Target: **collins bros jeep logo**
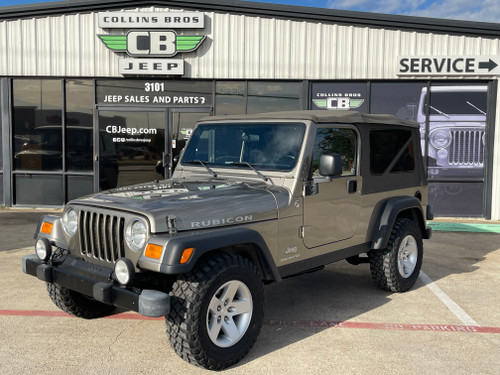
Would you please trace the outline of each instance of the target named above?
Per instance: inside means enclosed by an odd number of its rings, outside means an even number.
[[[334,110],[336,109],[341,110],[347,110],[354,109],[360,107],[364,100],[365,99],[355,99],[348,97],[330,97],[323,99],[313,99],[313,103],[314,103],[316,107],[323,109]]]
[[[125,53],[134,58],[119,59],[119,74],[149,74],[180,75],[184,74],[184,61],[180,59],[170,59],[180,53],[194,52],[206,39],[206,35],[180,35],[176,32],[167,28],[186,29],[204,28],[204,14],[196,12],[169,13],[153,12],[104,12],[99,14],[99,27],[106,29],[119,29],[128,28],[133,29],[124,34],[98,34],[99,39],[103,42],[106,47],[114,52]]]
[[[173,57],[179,52],[191,52],[197,49],[201,44],[205,40],[206,36],[178,36],[176,32],[172,31],[131,31],[124,35],[97,35],[107,47],[115,52],[125,52],[134,57]]]

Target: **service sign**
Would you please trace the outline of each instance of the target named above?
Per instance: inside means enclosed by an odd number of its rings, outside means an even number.
[[[398,69],[397,74],[401,76],[407,75],[414,76],[434,76],[438,75],[445,76],[459,76],[470,75],[474,76],[487,75],[500,75],[500,56],[470,56],[465,55],[461,56],[402,56],[398,57]]]
[[[187,53],[195,51],[206,40],[206,35],[195,34],[191,32],[179,34],[176,30],[166,28],[185,29],[204,28],[204,14],[196,12],[174,13],[163,13],[157,12],[153,13],[141,12],[105,12],[99,14],[99,27],[107,29],[131,29],[122,33],[98,34],[97,36],[107,48],[116,53],[124,53],[133,58],[123,58],[119,60],[119,73],[123,75],[184,75],[184,61],[180,59],[169,59],[180,53]]]

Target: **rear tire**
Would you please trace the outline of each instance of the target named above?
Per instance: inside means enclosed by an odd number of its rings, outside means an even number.
[[[180,276],[174,284],[171,292],[172,302],[170,314],[166,318],[167,335],[174,350],[184,360],[192,364],[212,370],[222,370],[236,363],[244,357],[253,345],[261,329],[264,314],[263,307],[264,295],[262,282],[257,269],[249,260],[241,257],[224,254],[218,254],[209,257],[199,263],[190,273]]]
[[[389,241],[386,248],[381,250],[373,250],[369,252],[370,266],[372,277],[377,286],[385,290],[395,292],[404,292],[410,289],[415,283],[420,272],[423,258],[423,248],[421,231],[417,223],[409,219],[401,218],[397,218],[391,233]]]

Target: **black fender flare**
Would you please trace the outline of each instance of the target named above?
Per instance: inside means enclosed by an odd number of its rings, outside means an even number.
[[[257,231],[244,227],[233,227],[192,233],[187,235],[176,236],[170,239],[167,244],[165,250],[165,254],[160,267],[160,272],[167,274],[182,274],[191,271],[201,257],[210,252],[218,250],[246,257],[255,263],[262,274],[263,279],[277,282],[281,281],[281,277],[275,263],[270,250],[262,236]],[[188,262],[184,264],[180,264],[180,259],[185,248],[194,248],[193,252]]]
[[[425,233],[426,226],[425,221],[425,217],[421,203],[419,199],[415,197],[394,197],[387,200],[381,211],[377,224],[376,224],[371,237],[371,244],[370,248],[374,250],[382,249],[387,246],[394,223],[399,214],[404,211],[410,211],[414,216],[416,213],[416,218],[419,222],[420,227],[423,234]]]

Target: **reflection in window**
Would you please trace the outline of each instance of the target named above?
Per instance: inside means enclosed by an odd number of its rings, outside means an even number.
[[[417,110],[422,90],[426,86],[426,82],[373,82],[371,85],[371,99],[370,112],[378,114],[392,114],[400,118],[414,121],[418,120],[417,116],[418,112]]]
[[[68,171],[93,171],[93,165],[92,160],[93,148],[93,105],[94,101],[93,94],[93,84],[91,80],[68,80],[66,84],[66,167]]]
[[[296,110],[301,109],[300,100],[300,83],[296,82],[278,82],[252,81],[248,83],[248,94],[247,113],[251,114],[267,112],[284,111]]]
[[[62,93],[60,80],[20,80],[13,80],[13,101],[14,169],[54,171],[62,169]]]
[[[321,128],[317,131],[313,153],[312,170],[312,177],[319,177],[319,165],[321,156],[329,154],[340,154],[342,161],[342,176],[355,175],[356,171],[357,156],[357,144],[355,131],[351,129],[333,128]]]
[[[220,81],[216,83],[216,100],[215,98],[216,105],[215,107],[217,115],[242,114],[246,113],[245,98],[245,92],[246,88],[245,82]]]

